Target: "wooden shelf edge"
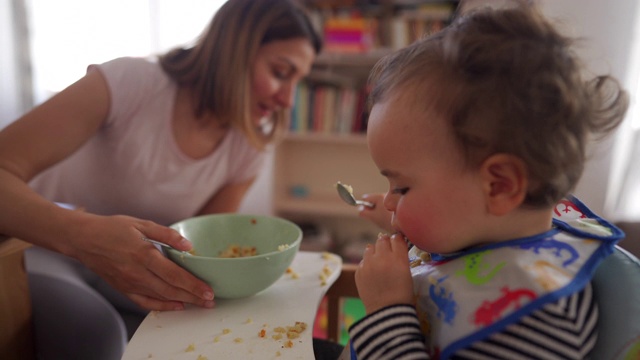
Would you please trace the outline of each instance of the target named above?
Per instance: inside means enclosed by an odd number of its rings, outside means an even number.
[[[284,136],[283,141],[300,142],[330,143],[343,144],[366,145],[366,133],[332,133],[310,132],[289,132]]]

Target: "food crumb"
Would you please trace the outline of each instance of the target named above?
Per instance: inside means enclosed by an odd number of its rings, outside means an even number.
[[[266,331],[265,329],[261,329],[258,335],[259,337],[264,338],[266,335]]]
[[[253,322],[252,318],[248,318],[245,322],[245,324],[249,324],[253,323]]]
[[[277,351],[276,353],[276,357],[280,357],[281,355],[280,351]]]
[[[243,343],[243,339],[241,338],[235,338],[233,341],[236,343]]]
[[[231,333],[231,329],[226,328],[225,329],[224,328],[222,332],[223,334],[227,334]]]
[[[192,342],[191,344],[189,344],[185,350],[185,352],[191,352],[195,351],[195,346]]]
[[[290,246],[289,244],[283,244],[278,246],[278,250],[281,251],[287,250]]]
[[[297,279],[299,278],[299,274],[295,272],[291,267],[287,268],[286,273],[290,275],[292,279]]]
[[[293,342],[290,340],[288,340],[288,341],[284,343],[283,347],[288,348],[292,348],[293,346]]]
[[[197,359],[195,360],[208,360],[208,358],[202,355],[198,355]]]
[[[216,336],[213,341],[214,343],[218,343],[220,341],[220,337],[218,336]]]

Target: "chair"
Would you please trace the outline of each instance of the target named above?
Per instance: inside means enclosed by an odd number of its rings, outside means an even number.
[[[36,354],[38,359],[70,359],[114,360],[122,358],[127,342],[127,333],[125,325],[115,308],[96,291],[81,280],[82,276],[73,264],[54,260],[61,254],[52,254],[56,257],[47,256],[50,251],[36,247],[30,247],[25,254],[25,258],[32,304]]]
[[[591,359],[640,359],[640,261],[628,251],[616,246],[614,253],[602,262],[596,271],[593,281],[594,294],[599,306],[598,340],[590,355]]]
[[[341,273],[337,280],[332,285],[326,293],[327,303],[327,331],[328,339],[335,342],[339,342],[340,338],[341,324],[341,302],[342,298],[349,297],[357,298],[358,294],[355,282],[355,272],[358,265],[347,263],[343,263]]]
[[[613,254],[603,261],[597,269],[592,282],[595,296],[599,306],[598,340],[589,358],[601,360],[618,359],[640,359],[640,260],[626,250],[616,246]],[[340,299],[344,297],[358,297],[354,276],[357,265],[344,263],[341,275],[327,292],[328,328],[328,336],[330,340],[338,341],[340,332]]]

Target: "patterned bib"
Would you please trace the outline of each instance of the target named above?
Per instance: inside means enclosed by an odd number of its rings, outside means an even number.
[[[420,252],[413,248],[409,254],[413,264],[420,263],[412,268],[418,316],[427,340],[427,346],[433,358],[448,358],[458,350],[502,330],[507,326],[547,304],[582,290],[589,282],[598,264],[613,251],[613,247],[624,235],[619,229],[595,215],[575,198],[569,198],[556,205],[552,230],[540,235],[493,244],[450,255],[433,255],[430,261],[424,262],[419,260]]]

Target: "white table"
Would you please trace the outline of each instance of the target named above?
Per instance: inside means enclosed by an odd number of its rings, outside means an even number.
[[[234,359],[313,359],[312,333],[318,306],[329,287],[338,277],[341,270],[342,260],[336,254],[300,251],[296,256],[290,268],[294,273],[284,275],[269,288],[254,296],[240,299],[217,299],[214,309],[207,309],[196,307],[188,307],[183,311],[151,312],[142,323],[128,345],[123,356],[122,360],[159,359],[191,359],[195,360]],[[297,321],[306,323],[307,327],[299,338],[291,340],[292,347],[286,347],[287,337],[277,341],[271,336],[277,333],[273,329],[280,327],[294,326]],[[263,328],[266,336],[258,336]]]

